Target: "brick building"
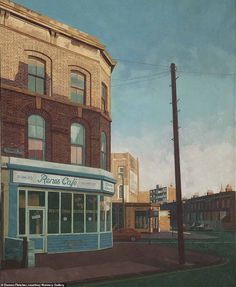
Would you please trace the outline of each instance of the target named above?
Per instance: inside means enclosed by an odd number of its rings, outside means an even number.
[[[160,210],[160,204],[150,203],[149,196],[149,191],[139,191],[139,161],[133,157],[130,153],[112,153],[112,159],[111,163],[112,167],[112,173],[116,180],[115,193],[112,199],[112,222],[113,228],[122,228],[122,227],[135,229],[140,232],[147,232],[166,231],[170,230],[170,222],[168,212]],[[124,202],[123,199],[123,185],[124,187]],[[153,214],[154,209],[155,211],[155,216],[149,216]]]
[[[150,191],[150,202],[155,203],[164,203],[176,201],[176,188],[171,185],[167,187],[168,186],[161,187],[163,186],[157,185],[156,184],[156,188],[151,190]]]
[[[195,197],[184,201],[183,207],[184,215],[184,222],[188,227],[202,226],[202,228],[213,229],[225,229],[227,230],[236,229],[236,198],[235,196],[236,192],[231,189],[226,188],[226,190],[218,193],[208,192],[207,195]]]
[[[124,202],[138,202],[139,184],[139,161],[133,157],[130,153],[111,153],[111,162],[112,168],[111,166],[112,173],[116,180],[117,181],[115,187],[115,193],[112,199],[113,202],[122,202],[123,192],[124,187]]]
[[[35,252],[60,252],[101,249],[112,246],[111,219],[111,196],[114,192],[114,179],[110,171],[111,130],[110,101],[111,96],[110,79],[115,63],[99,40],[92,36],[6,0],[0,0],[1,106],[1,152],[2,174],[2,208],[4,217],[3,228],[3,242],[11,246],[11,238],[20,239],[25,236],[33,243]]]

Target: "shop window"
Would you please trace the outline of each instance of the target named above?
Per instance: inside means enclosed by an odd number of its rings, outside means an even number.
[[[35,191],[28,191],[28,206],[44,207],[45,205],[45,192]]]
[[[97,232],[97,196],[95,195],[86,195],[86,232]]]
[[[107,197],[105,199],[105,204],[106,220],[106,229],[107,233],[109,231],[111,231],[111,221],[112,217],[111,210],[112,207],[111,202],[111,198]]]
[[[74,194],[73,211],[73,232],[76,233],[83,233],[84,231],[84,195],[82,194]]]
[[[74,71],[71,73],[70,94],[70,98],[72,102],[80,104],[85,104],[85,85],[86,79],[84,74]]]
[[[85,131],[84,127],[80,124],[76,123],[73,123],[71,126],[71,163],[73,164],[84,165],[85,163]]]
[[[35,115],[31,115],[28,119],[28,157],[31,159],[44,160],[45,158],[45,121],[41,116]]]
[[[135,228],[140,229],[147,229],[148,227],[148,219],[147,212],[145,211],[135,211]]]
[[[101,164],[100,164],[102,169],[107,169],[107,142],[106,135],[103,131],[101,134]]]
[[[30,57],[28,59],[28,89],[33,92],[35,92],[41,94],[45,94],[45,86],[46,81],[45,66],[45,62],[36,58]]]
[[[105,230],[105,205],[104,196],[100,196],[100,232],[104,232]]]
[[[70,193],[61,193],[61,233],[71,233],[71,223],[72,215],[71,217],[72,209],[72,194]]]
[[[101,99],[101,109],[104,113],[107,109],[107,87],[103,82],[102,84]]]
[[[19,190],[19,218],[18,216],[19,222],[19,234],[21,235],[25,234],[25,215],[26,209],[25,190]]]
[[[107,197],[101,196],[100,197],[100,232],[111,231],[111,199]]]
[[[51,234],[55,233],[59,233],[59,193],[57,192],[48,192],[48,233]]]

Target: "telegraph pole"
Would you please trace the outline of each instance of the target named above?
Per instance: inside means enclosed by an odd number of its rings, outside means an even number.
[[[173,121],[174,149],[175,171],[176,196],[177,212],[177,216],[178,238],[178,244],[179,260],[179,264],[185,264],[184,238],[183,235],[183,210],[182,206],[181,183],[181,175],[180,166],[179,145],[179,141],[178,128],[179,130],[178,121],[177,96],[176,95],[176,67],[174,63],[171,63],[171,76],[172,98],[172,103]]]

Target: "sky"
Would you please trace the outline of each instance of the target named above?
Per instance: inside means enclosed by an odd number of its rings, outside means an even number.
[[[236,165],[236,76],[236,0],[127,0],[16,0],[17,3],[97,37],[106,47],[112,58],[117,60],[117,65],[113,72],[112,79],[112,152],[129,152],[140,160],[140,190],[153,189],[157,184],[164,185],[175,184],[174,171],[174,149],[173,149],[171,92],[170,81],[170,64],[175,62],[177,69],[177,94],[178,98],[181,177],[183,196],[189,197],[196,193],[203,195],[209,190],[216,192],[230,183],[235,191]]]

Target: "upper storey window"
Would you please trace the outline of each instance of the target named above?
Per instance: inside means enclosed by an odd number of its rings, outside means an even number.
[[[102,88],[101,95],[102,93],[101,98],[101,108],[104,113],[107,109],[107,87],[103,82],[102,84]]]
[[[30,91],[35,92],[41,94],[45,94],[45,89],[46,85],[45,84],[46,82],[45,65],[44,61],[31,57],[29,57],[28,62],[28,88]]]
[[[77,123],[73,123],[71,126],[71,163],[74,164],[84,165],[85,163],[85,130],[83,126]]]
[[[72,73],[71,71],[71,79],[70,94],[70,98],[72,102],[81,104],[85,104],[85,75],[81,73],[73,71]]]
[[[45,158],[45,121],[41,116],[35,115],[31,115],[28,119],[28,157],[31,159],[44,160]]]
[[[106,135],[103,131],[101,134],[101,156],[100,160],[101,160],[100,164],[101,168],[106,170],[107,168],[107,140]]]

